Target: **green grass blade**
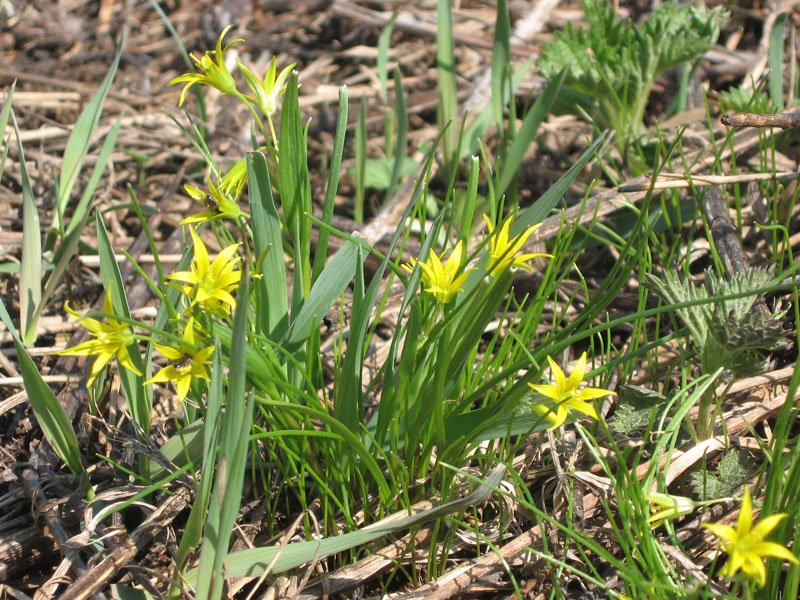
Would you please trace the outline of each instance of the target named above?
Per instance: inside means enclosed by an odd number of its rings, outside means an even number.
[[[212,360],[211,382],[208,388],[206,418],[204,422],[199,420],[182,431],[179,435],[185,435],[190,426],[194,429],[191,441],[199,441],[199,450],[202,454],[201,473],[196,497],[181,539],[176,561],[181,568],[200,540],[205,523],[216,461],[216,448],[219,442],[219,421],[221,416],[224,397],[223,385],[224,375],[222,360],[222,347],[217,339]],[[177,436],[166,442],[184,442]]]
[[[74,211],[71,216],[70,222],[67,226],[66,235],[69,235],[84,218],[84,215],[89,212],[89,205],[92,197],[101,179],[108,161],[115,146],[121,123],[121,115],[116,121],[105,138],[88,182]]]
[[[64,153],[56,200],[56,225],[59,230],[63,230],[62,220],[66,212],[66,208],[74,186],[82,167],[102,112],[104,103],[115,77],[122,52],[126,42],[124,34],[108,72],[95,95],[80,115],[69,137]]]
[[[485,501],[490,495],[492,489],[498,486],[505,472],[505,468],[501,466],[491,470],[481,482],[481,486],[469,495],[387,524],[377,523],[361,530],[319,540],[290,544],[283,548],[279,545],[236,552],[228,556],[225,561],[225,572],[228,577],[257,577],[263,574],[267,565],[273,564],[271,573],[280,573],[316,559],[321,559],[332,554],[361,546],[392,533],[408,529]],[[187,574],[187,582],[191,585],[201,569],[199,568]]]
[[[281,111],[278,172],[281,203],[289,236],[292,240],[295,264],[295,283],[293,287],[293,311],[297,308],[308,295],[310,288],[310,221],[306,216],[312,212],[307,156],[306,133],[302,125],[298,99],[297,72],[291,72]]]
[[[519,170],[525,153],[535,137],[539,127],[546,117],[556,99],[567,72],[565,69],[550,81],[545,89],[525,116],[521,126],[514,138],[506,160],[501,166],[497,194],[498,199],[504,194],[507,188]]]
[[[549,214],[566,192],[569,187],[586,165],[597,153],[601,152],[603,147],[611,138],[610,132],[603,132],[592,144],[564,174],[531,206],[520,211],[510,230],[510,235],[518,235],[526,228],[543,221]]]
[[[288,328],[288,293],[286,271],[283,253],[280,216],[275,205],[268,167],[264,155],[260,153],[248,153],[246,160],[247,164],[249,199],[255,250],[261,277],[256,283],[254,292],[257,316],[256,324],[267,338],[273,341],[279,341]]]
[[[17,139],[23,202],[23,243],[21,259],[19,291],[20,297],[20,330],[23,343],[29,345],[35,342],[36,336],[37,320],[35,316],[41,303],[42,291],[42,253],[40,224],[38,211],[28,176],[25,156],[15,115],[12,110],[11,114]]]
[[[439,105],[437,111],[440,133],[447,127],[443,139],[443,147],[445,162],[449,164],[457,158],[455,154],[458,143],[458,129],[455,125],[457,120],[457,87],[455,73],[455,62],[451,4],[451,0],[437,0],[437,78],[439,97]]]
[[[336,399],[334,405],[334,417],[352,431],[357,431],[361,419],[362,409],[361,397],[362,393],[362,370],[365,344],[367,336],[367,330],[372,312],[372,304],[365,306],[365,289],[363,266],[363,250],[358,247],[355,283],[353,293],[353,307],[350,328],[349,341],[336,392]]]
[[[75,476],[79,478],[87,497],[92,498],[93,494],[88,477],[82,462],[78,442],[67,413],[39,372],[16,332],[5,306],[0,297],[0,317],[14,340],[26,392],[30,403],[45,437],[57,454]]]
[[[366,98],[362,96],[359,117],[356,127],[355,162],[355,172],[356,186],[354,204],[354,220],[359,223],[364,221],[364,208],[367,157],[366,144],[367,129],[366,120]]]
[[[511,68],[512,64],[510,53],[510,21],[507,0],[498,0],[491,68],[491,86],[492,90],[491,107],[498,133],[502,136],[503,128],[503,116],[505,103],[511,98],[510,88]]]
[[[331,225],[335,204],[335,199],[338,188],[344,146],[345,142],[349,107],[347,88],[341,87],[339,93],[339,114],[333,148],[325,199],[322,214],[322,222]],[[323,227],[319,232],[312,277],[312,285],[316,282],[327,261],[328,243],[330,232]]]
[[[281,344],[291,352],[297,349],[297,347],[311,337],[313,331],[347,287],[355,274],[360,248],[351,242],[347,242],[332,258],[317,280],[306,301],[292,322]]]
[[[788,14],[784,12],[776,18],[769,36],[768,57],[768,63],[770,70],[768,81],[769,87],[769,94],[773,103],[777,108],[779,113],[785,109],[783,81],[784,42],[786,22]]]
[[[386,193],[385,202],[393,196],[405,162],[408,142],[408,125],[406,105],[402,85],[402,77],[399,69],[395,69],[394,73],[395,87],[395,113],[397,121],[397,137],[395,155],[390,184]]]
[[[7,97],[0,112],[0,143],[2,143],[3,149],[2,159],[0,159],[0,177],[2,177],[4,171],[5,161],[8,153],[9,145],[4,143],[2,138],[5,134],[8,121],[11,111],[14,93],[16,86],[16,79],[10,86]]]
[[[118,370],[122,386],[126,396],[133,420],[143,429],[145,435],[150,433],[150,416],[152,404],[151,387],[142,385],[148,375],[144,369],[144,364],[137,344],[135,341],[127,347],[132,363],[144,374],[140,376],[120,365]],[[101,272],[107,293],[111,293],[112,303],[115,313],[126,318],[131,318],[125,288],[108,234],[99,212],[95,219],[97,234],[97,246]],[[141,472],[148,472],[149,468]]]
[[[254,401],[246,402],[245,389],[246,378],[247,318],[249,307],[249,287],[250,273],[245,269],[237,295],[237,306],[234,319],[230,362],[238,367],[231,370],[225,413],[221,421],[221,444],[220,461],[213,493],[210,502],[198,569],[200,575],[197,586],[197,597],[212,600],[217,600],[222,597],[225,577],[230,575],[222,569],[227,554],[230,538],[241,503],[247,453]]]

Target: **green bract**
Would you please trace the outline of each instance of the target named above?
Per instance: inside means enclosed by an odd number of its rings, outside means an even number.
[[[569,23],[565,31],[557,33],[554,40],[545,46],[539,65],[539,72],[550,79],[567,66],[568,71],[564,84],[579,96],[572,100],[588,107],[600,127],[614,129],[619,144],[624,145],[629,135],[643,132],[642,120],[649,95],[656,78],[660,73],[693,59],[710,49],[718,38],[720,27],[729,15],[719,6],[710,11],[703,7],[679,6],[673,2],[664,3],[639,28],[628,21],[618,21],[616,13],[609,5],[598,0],[582,0],[589,30],[574,29]]]

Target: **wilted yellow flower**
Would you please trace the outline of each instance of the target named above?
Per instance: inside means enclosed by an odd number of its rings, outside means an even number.
[[[578,360],[572,373],[567,380],[564,373],[554,360],[549,356],[547,357],[552,374],[555,379],[555,384],[537,385],[529,384],[535,391],[556,403],[554,408],[542,403],[538,403],[533,406],[533,410],[547,419],[553,425],[548,429],[552,430],[562,425],[566,420],[569,410],[575,410],[595,419],[599,418],[593,406],[585,401],[603,397],[607,395],[616,395],[614,392],[600,388],[578,388],[585,376],[587,357],[585,351]]]
[[[175,78],[169,82],[168,87],[180,83],[186,83],[182,91],[178,106],[182,106],[185,100],[187,92],[194,84],[205,84],[215,88],[226,94],[234,94],[236,90],[236,85],[232,75],[224,61],[224,54],[232,44],[244,41],[243,39],[234,39],[223,48],[221,44],[224,37],[234,25],[229,25],[222,32],[218,38],[215,51],[206,51],[202,57],[198,58],[191,54],[192,59],[201,73],[188,73]]]
[[[687,497],[670,495],[670,494],[654,492],[645,496],[646,501],[651,504],[651,515],[647,520],[650,525],[654,529],[661,525],[667,520],[671,520],[691,513],[697,505],[693,500]]]
[[[743,499],[735,529],[725,524],[702,524],[720,538],[721,547],[729,555],[729,559],[719,573],[723,576],[732,577],[740,570],[755,581],[760,588],[766,584],[766,571],[763,559],[767,557],[779,558],[799,565],[798,558],[786,547],[774,542],[764,541],[764,538],[788,515],[784,513],[767,516],[752,528],[752,503],[749,488],[745,487]]]
[[[241,276],[241,271],[234,270],[240,258],[234,256],[240,244],[233,244],[223,249],[211,263],[206,246],[194,230],[190,228],[194,249],[194,259],[191,266],[191,271],[180,271],[169,275],[168,279],[181,282],[186,285],[173,285],[191,299],[191,305],[200,307],[204,312],[220,316],[228,316],[232,308],[236,306],[235,300],[231,294],[238,286]]]
[[[88,330],[95,339],[89,340],[71,348],[56,352],[54,354],[82,356],[98,355],[92,365],[87,383],[90,385],[115,354],[119,364],[138,375],[143,375],[133,363],[128,351],[128,346],[135,342],[135,336],[130,326],[110,316],[106,317],[106,323],[82,315],[73,310],[65,302],[65,310],[72,318],[80,320],[80,324]],[[109,315],[115,315],[111,299],[111,288],[106,291],[104,302],[104,311]]]
[[[432,249],[426,261],[417,261],[413,259],[408,263],[400,266],[409,273],[413,272],[415,264],[419,264],[422,271],[422,281],[425,287],[425,291],[433,294],[440,303],[446,304],[459,292],[468,275],[473,269],[469,269],[458,275],[463,259],[463,240],[458,243],[444,265],[440,258]]]
[[[250,89],[253,93],[252,99],[266,117],[271,117],[277,110],[277,105],[279,96],[285,93],[286,89],[285,81],[297,63],[290,64],[277,75],[276,60],[273,56],[267,72],[264,78],[263,82],[249,69],[243,64],[237,61],[241,70]]]
[[[179,349],[166,345],[155,344],[155,349],[173,363],[158,371],[154,376],[144,383],[163,382],[171,381],[175,385],[179,402],[184,400],[188,392],[193,378],[203,379],[209,381],[209,376],[205,366],[214,350],[213,345],[197,350],[195,338],[195,320],[191,317],[186,324],[181,338],[184,342]]]
[[[538,257],[553,257],[545,253],[530,253],[517,255],[533,232],[540,227],[541,223],[530,226],[523,232],[515,236],[509,240],[509,236],[511,221],[510,217],[503,223],[496,235],[494,227],[489,217],[484,213],[484,219],[487,225],[490,241],[490,255],[488,267],[488,274],[493,277],[497,277],[509,268],[533,269],[526,261]]]

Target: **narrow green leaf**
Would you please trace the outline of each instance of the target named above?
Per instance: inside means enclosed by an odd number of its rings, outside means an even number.
[[[458,143],[458,129],[455,125],[457,120],[457,87],[455,73],[454,43],[451,6],[451,0],[437,0],[437,81],[439,96],[439,104],[437,111],[440,132],[444,131],[443,144],[445,160],[448,164],[456,159],[455,153]]]
[[[339,114],[334,142],[324,205],[321,219],[325,224],[331,225],[339,180],[348,119],[348,95],[346,85],[339,90]],[[312,285],[316,282],[327,261],[329,233],[328,229],[322,228],[319,232],[312,276]]]
[[[237,306],[234,318],[232,347],[230,360],[237,368],[231,370],[225,413],[221,420],[221,454],[214,490],[210,502],[198,569],[197,597],[212,600],[217,600],[222,597],[225,576],[229,576],[222,563],[226,558],[231,535],[242,500],[242,489],[247,463],[246,459],[254,402],[251,397],[249,403],[245,398],[247,329],[247,316],[249,309],[249,286],[250,274],[245,267],[237,295]]]
[[[267,338],[277,342],[285,333],[288,328],[289,313],[287,279],[283,253],[280,216],[275,205],[269,173],[265,157],[260,153],[247,153],[247,165],[249,198],[255,250],[261,277],[256,283],[255,295],[257,319],[255,324]]]
[[[20,329],[23,343],[29,345],[35,343],[37,322],[35,315],[41,303],[42,265],[41,232],[38,211],[28,176],[25,156],[15,115],[12,109],[11,114],[17,138],[23,201],[23,245],[22,252],[19,290],[20,296]]]
[[[115,146],[121,124],[122,115],[120,115],[106,136],[94,166],[89,180],[83,191],[81,197],[72,214],[66,230],[66,235],[69,235],[77,226],[79,222],[84,222],[84,215],[89,212],[89,204],[94,193],[101,179],[108,161]]]
[[[331,259],[316,282],[303,306],[292,322],[281,343],[286,349],[295,349],[310,337],[314,328],[318,326],[322,319],[341,295],[354,277],[358,260],[359,247],[348,241]]]
[[[367,330],[372,312],[372,304],[365,306],[365,290],[362,248],[358,248],[355,283],[353,294],[353,307],[350,328],[349,341],[344,361],[339,376],[339,383],[336,390],[336,399],[334,405],[334,417],[340,421],[343,425],[352,431],[356,431],[361,420],[362,410],[361,402],[362,390],[362,370]]]
[[[0,143],[2,143],[3,149],[2,159],[0,159],[0,177],[2,177],[4,171],[5,161],[8,153],[9,145],[3,142],[9,117],[11,112],[13,97],[16,86],[16,79],[10,86],[7,97],[0,112]]]
[[[408,139],[408,121],[401,74],[399,69],[395,69],[394,73],[395,87],[395,113],[397,121],[397,141],[391,178],[384,202],[388,201],[393,195],[402,172],[406,158]]]
[[[88,497],[94,496],[82,461],[78,443],[68,415],[49,386],[43,379],[19,337],[3,302],[0,297],[0,317],[14,340],[26,392],[30,403],[45,437],[58,455],[74,475],[78,477]]]
[[[225,561],[225,572],[228,577],[257,577],[263,574],[267,566],[275,560],[271,573],[281,573],[316,559],[321,559],[336,553],[361,546],[392,533],[408,529],[486,501],[502,480],[505,470],[502,465],[491,470],[481,482],[481,486],[468,495],[408,517],[386,524],[377,523],[361,530],[325,539],[290,544],[283,548],[279,545],[236,552],[228,556]],[[187,582],[191,585],[202,569],[198,568],[187,575]]]
[[[148,376],[144,369],[144,364],[137,344],[135,341],[127,347],[132,363],[144,374],[140,376],[120,365],[118,370],[121,382],[133,419],[142,429],[146,436],[150,431],[150,416],[152,405],[152,386],[144,386],[143,383]],[[126,318],[130,318],[130,311],[124,284],[106,228],[99,212],[95,218],[97,238],[97,248],[100,261],[100,269],[107,292],[111,294],[113,308],[116,314]]]
[[[364,216],[363,208],[365,195],[367,162],[366,149],[366,137],[367,133],[366,118],[366,98],[362,96],[359,117],[356,127],[355,162],[356,182],[356,194],[354,202],[354,220],[357,222],[363,222]]]
[[[124,34],[107,74],[94,96],[83,111],[76,122],[70,135],[64,153],[57,192],[56,205],[57,228],[63,231],[63,224],[61,220],[65,215],[68,202],[88,151],[95,130],[99,121],[105,100],[115,77],[122,52],[126,44],[126,38]]]
[[[507,0],[498,0],[491,68],[491,84],[492,94],[490,103],[498,133],[503,131],[503,116],[505,104],[511,96],[510,91],[511,68],[512,64],[510,52],[510,20]]]
[[[768,57],[768,63],[770,70],[768,82],[769,82],[769,92],[771,100],[779,112],[783,111],[785,106],[784,99],[783,72],[784,64],[784,42],[786,22],[788,14],[784,12],[776,18],[769,36]]]
[[[568,70],[564,69],[550,81],[545,89],[525,116],[521,126],[512,143],[506,160],[502,165],[499,176],[499,182],[496,197],[500,198],[504,193],[521,166],[523,157],[528,148],[535,138],[538,128],[546,117],[557,97],[566,74]]]
[[[517,235],[527,228],[544,220],[564,195],[569,187],[586,165],[596,154],[601,152],[606,143],[612,138],[610,132],[603,132],[566,172],[531,206],[520,211],[510,230],[510,235]]]
[[[393,26],[397,16],[397,12],[393,12],[392,16],[381,31],[377,45],[377,58],[376,63],[381,96],[383,103],[386,104],[388,95],[388,57]]]

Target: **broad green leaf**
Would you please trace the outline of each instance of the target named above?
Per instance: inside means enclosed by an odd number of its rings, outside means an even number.
[[[359,247],[351,242],[347,242],[332,258],[319,277],[298,314],[294,318],[281,343],[286,349],[295,349],[310,337],[314,328],[318,327],[321,321],[350,283],[354,276],[358,262]]]
[[[256,302],[257,326],[269,340],[276,341],[282,338],[288,327],[289,312],[287,280],[283,251],[280,216],[275,205],[268,167],[264,155],[260,153],[247,153],[248,186],[255,252],[261,279],[256,281],[254,293]]]

